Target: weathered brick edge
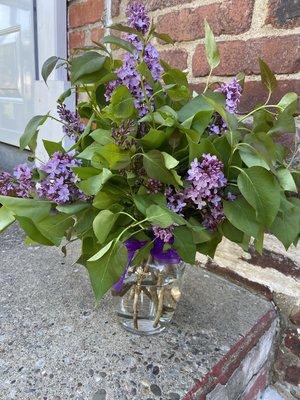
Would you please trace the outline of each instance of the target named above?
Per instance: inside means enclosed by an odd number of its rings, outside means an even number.
[[[195,400],[196,394],[198,400],[205,400],[207,395],[219,384],[225,385],[229,380],[231,376],[241,363],[248,352],[255,346],[266,331],[270,328],[271,324],[275,319],[277,315],[275,310],[271,309],[264,315],[260,318],[247,334],[238,341],[229,351],[202,379],[197,381],[196,383],[183,398],[183,400]]]

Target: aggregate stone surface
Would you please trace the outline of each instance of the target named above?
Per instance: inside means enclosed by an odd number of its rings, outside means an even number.
[[[113,311],[113,304],[110,293],[102,300],[99,307],[95,308],[87,273],[83,267],[73,264],[76,248],[72,247],[71,254],[64,258],[59,249],[46,247],[28,247],[23,244],[23,237],[18,227],[14,225],[0,235],[0,400],[35,400],[180,400],[199,378],[206,374],[253,325],[271,307],[269,303],[239,287],[196,267],[190,267],[186,272],[182,298],[169,329],[158,336],[142,337],[125,332],[118,324]]]

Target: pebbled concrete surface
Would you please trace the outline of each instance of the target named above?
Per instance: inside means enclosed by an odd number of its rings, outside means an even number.
[[[87,273],[83,267],[71,264],[75,258],[76,248],[65,260],[58,249],[41,247],[25,247],[18,227],[14,225],[0,236],[0,399],[35,400],[157,400],[179,400],[193,385],[195,381],[205,375],[236,342],[250,330],[257,320],[272,307],[269,303],[243,289],[200,269],[190,268],[185,275],[184,293],[173,322],[166,333],[150,338],[135,336],[121,330],[113,313],[111,296],[107,295],[95,310]]]

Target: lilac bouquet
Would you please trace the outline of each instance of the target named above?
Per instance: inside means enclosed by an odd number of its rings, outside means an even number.
[[[262,82],[266,89],[266,101],[244,115],[239,114],[239,104],[243,90],[243,74],[225,83],[212,84],[208,78],[203,94],[192,93],[185,73],[160,60],[158,51],[151,41],[155,38],[172,44],[170,36],[157,33],[143,5],[135,3],[128,7],[128,25],[117,24],[110,27],[111,31],[122,31],[122,37],[110,35],[67,62],[72,87],[59,98],[58,111],[65,135],[72,138],[74,145],[69,149],[64,148],[62,143],[43,141],[50,158],[45,164],[36,166],[18,165],[12,173],[0,172],[0,226],[2,230],[17,220],[32,242],[66,247],[70,241],[80,240],[82,252],[78,262],[87,268],[97,301],[112,287],[115,294],[130,293],[133,306],[134,327],[137,328],[139,296],[142,290],[154,303],[156,325],[166,309],[161,289],[147,290],[143,286],[150,281],[159,288],[163,287],[161,265],[194,264],[197,251],[213,258],[216,248],[224,236],[246,249],[253,242],[256,249],[262,252],[264,232],[272,232],[287,248],[299,240],[299,222],[300,202],[296,196],[298,171],[293,170],[285,159],[285,150],[276,139],[278,134],[295,131],[293,116],[296,110],[297,94],[288,92],[277,104],[268,104],[272,92],[276,86],[276,78],[263,60],[259,60]],[[52,115],[36,116],[29,122],[21,139],[21,148],[29,147],[34,155],[39,127]],[[211,28],[205,23],[205,44],[207,59],[212,71],[220,62],[217,46]],[[87,91],[89,101],[79,103],[76,112],[70,112],[63,103],[74,90]],[[60,59],[52,56],[43,66],[42,74],[45,81]],[[122,61],[113,57],[110,46],[124,50]],[[172,293],[173,298],[179,298],[175,289]]]

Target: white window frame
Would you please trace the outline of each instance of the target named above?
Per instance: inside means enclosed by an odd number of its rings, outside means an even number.
[[[35,80],[34,111],[34,115],[45,114],[50,111],[52,115],[56,116],[56,101],[60,94],[69,88],[70,84],[67,79],[67,74],[64,68],[55,69],[51,74],[47,80],[48,88],[45,84],[41,76],[41,69],[45,60],[52,56],[57,56],[66,59],[67,55],[67,0],[36,0],[37,35],[38,69],[38,74],[39,80]],[[43,146],[42,139],[56,141],[60,141],[63,136],[62,125],[53,120],[48,120],[40,130],[38,139],[38,143],[36,153],[38,158],[42,160],[47,159],[47,155]],[[75,107],[75,96],[71,96],[67,101],[67,107],[73,110]]]

